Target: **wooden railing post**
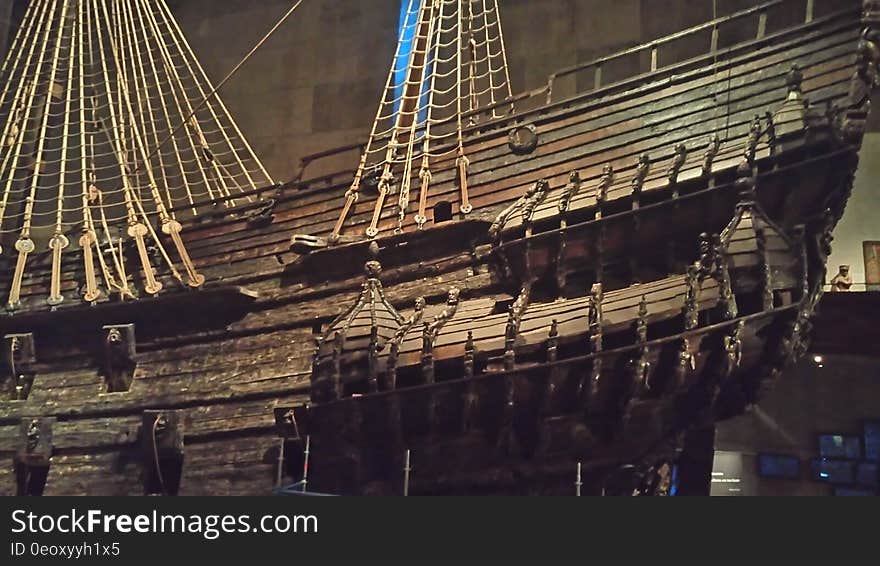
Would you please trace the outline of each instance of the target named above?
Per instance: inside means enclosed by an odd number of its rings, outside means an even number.
[[[762,39],[766,35],[767,21],[767,13],[766,9],[759,11],[758,27],[757,30],[756,39]]]

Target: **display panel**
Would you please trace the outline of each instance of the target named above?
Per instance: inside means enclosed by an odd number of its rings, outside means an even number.
[[[864,425],[864,437],[865,459],[877,462],[880,462],[880,421],[867,421]]]
[[[870,491],[862,489],[852,488],[839,487],[834,489],[834,496],[867,496],[869,497],[874,495],[874,493]]]
[[[861,459],[861,442],[858,436],[824,434],[819,436],[819,453],[822,458]]]
[[[847,461],[821,459],[821,458],[811,460],[811,472],[814,479],[834,484],[852,484],[855,482],[856,470],[856,463]]]
[[[878,464],[874,462],[862,462],[857,464],[856,475],[856,483],[861,486],[876,489],[878,485]]]
[[[800,462],[799,458],[787,455],[767,453],[758,454],[758,473],[760,477],[768,478],[789,479],[800,479]]]

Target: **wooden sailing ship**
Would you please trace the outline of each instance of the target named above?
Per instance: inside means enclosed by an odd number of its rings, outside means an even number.
[[[265,493],[308,461],[308,486],[332,493],[574,493],[589,493],[666,494],[686,434],[744,410],[805,348],[824,278],[832,231],[848,200],[880,61],[880,3],[811,1],[796,23],[768,30],[768,15],[803,3],[773,0],[658,41],[553,74],[544,88],[518,95],[510,93],[498,2],[411,1],[409,47],[397,54],[367,143],[306,157],[296,180],[273,186],[238,133],[222,156],[204,125],[230,119],[221,106],[176,133],[169,114],[166,134],[180,143],[163,153],[162,132],[135,110],[137,67],[104,70],[94,85],[70,89],[78,72],[68,57],[40,56],[47,66],[2,102],[8,140],[0,159],[37,156],[36,166],[12,165],[2,178],[13,191],[55,186],[57,210],[76,210],[81,247],[25,251],[28,198],[11,199],[16,256],[4,245],[4,285],[13,291],[3,319],[5,400],[0,405],[0,448],[14,465],[0,470],[0,488],[8,493],[173,494]],[[104,28],[118,30],[83,52],[118,54],[148,3],[137,0],[77,2],[32,2],[30,22],[68,51]],[[31,107],[46,116],[36,141],[90,135],[89,111],[129,117],[105,128],[107,189],[90,177],[88,138],[73,149],[75,194],[46,167],[28,141]],[[188,60],[202,97],[211,90],[163,2],[156,17],[181,47],[167,56]],[[666,63],[664,46],[708,31],[705,53]],[[308,177],[312,162],[339,158],[346,151],[362,156],[354,171]],[[96,96],[107,101],[80,104],[81,118],[53,123],[54,109]],[[123,233],[96,227],[95,210],[119,211]],[[755,35],[721,45],[725,28],[756,21]],[[636,75],[613,77],[614,63],[629,56],[647,65]],[[38,11],[73,5],[90,16],[57,15],[60,33]],[[143,107],[153,92],[174,111],[160,81],[142,84]],[[88,198],[92,184],[104,195],[121,186],[116,205]],[[72,228],[55,213],[47,241]],[[185,124],[202,109],[182,106],[172,117]],[[180,273],[166,257],[172,249],[186,269]],[[81,207],[66,207],[68,195],[80,194]],[[565,95],[566,83],[591,87]],[[33,48],[22,39],[15,54]],[[211,194],[190,196],[192,185]],[[43,103],[19,104],[24,95]]]

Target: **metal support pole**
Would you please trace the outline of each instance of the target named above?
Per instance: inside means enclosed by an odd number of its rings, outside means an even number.
[[[582,477],[582,466],[581,462],[577,462],[577,472],[575,485],[576,489],[576,496],[581,497]]]
[[[411,468],[410,463],[410,450],[407,448],[405,457],[404,476],[404,486],[403,495],[408,497],[409,491],[409,485]]]
[[[281,438],[279,453],[278,462],[278,468],[276,480],[276,487],[280,487],[282,483],[284,463],[285,438]]]
[[[307,491],[308,479],[308,470],[310,454],[310,436],[306,436],[306,441],[304,454],[303,475],[302,485],[303,489],[301,490],[305,493]]]

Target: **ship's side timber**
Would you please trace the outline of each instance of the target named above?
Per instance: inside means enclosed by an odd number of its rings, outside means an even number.
[[[74,332],[60,327],[50,336],[36,332],[38,364],[34,365],[35,380],[26,400],[2,400],[0,453],[11,459],[19,445],[18,431],[21,420],[49,414],[58,416],[55,437],[57,456],[49,470],[45,493],[142,494],[141,474],[150,457],[139,448],[142,435],[141,416],[144,409],[182,410],[186,425],[184,472],[179,494],[267,493],[275,484],[278,445],[272,409],[308,400],[308,381],[315,341],[314,327],[335,317],[334,308],[356,300],[362,279],[358,276],[321,286],[285,286],[275,278],[275,298],[266,297],[266,304],[232,323],[220,309],[199,314],[201,330],[181,332],[173,319],[163,327],[138,336],[135,375],[129,391],[110,393],[100,369],[104,335],[99,324]],[[472,256],[443,258],[415,269],[405,269],[385,286],[387,295],[398,305],[408,305],[434,286],[439,300],[448,281],[465,289],[486,289],[492,285],[488,272],[474,273]],[[15,477],[9,474],[2,485],[4,494],[16,494]]]
[[[649,470],[670,459],[678,438],[696,425],[735,415],[757,400],[761,388],[803,352],[813,306],[824,275],[824,261],[809,258],[823,252],[820,243],[807,241],[803,228],[789,236],[773,223],[754,198],[756,180],[748,162],[741,164],[736,185],[742,195],[727,226],[714,242],[700,238],[701,255],[684,276],[637,284],[605,294],[597,284],[589,297],[531,302],[532,287],[528,282],[505,311],[482,299],[458,304],[456,290],[443,310],[427,309],[423,331],[416,325],[403,326],[389,353],[344,348],[345,328],[328,367],[313,365],[312,388],[326,381],[374,383],[370,386],[338,388],[335,396],[312,396],[312,404],[292,409],[299,436],[307,436],[324,458],[313,466],[316,488],[347,493],[396,493],[400,488],[400,471],[412,457],[426,473],[408,486],[422,493],[442,493],[454,490],[480,494],[519,488],[531,493],[553,493],[568,483],[561,478],[579,463],[586,464],[588,491],[599,494],[609,483],[617,468],[640,460]],[[830,223],[814,235],[828,239]]]
[[[583,301],[590,284],[575,273],[561,304],[577,304],[581,319],[563,320],[552,284],[538,283],[508,348],[509,311],[527,278],[501,276],[496,243],[487,234],[498,213],[544,177],[551,189],[541,214],[565,188],[572,170],[581,171],[583,207],[574,207],[570,222],[596,215],[591,205],[605,163],[614,163],[622,181],[606,212],[611,227],[616,206],[632,217],[630,192],[639,154],[651,149],[652,173],[645,177],[644,194],[668,192],[667,174],[678,142],[687,141],[691,160],[703,155],[709,134],[726,129],[726,113],[709,105],[713,73],[705,68],[663,78],[645,76],[641,86],[552,105],[516,118],[538,124],[541,142],[533,157],[512,158],[505,144],[510,123],[486,124],[474,132],[476,188],[486,214],[398,235],[385,231],[379,239],[385,297],[406,319],[419,296],[427,299],[426,315],[431,321],[443,308],[450,286],[461,289],[460,311],[445,324],[434,358],[435,386],[421,385],[367,399],[361,419],[382,419],[386,412],[368,408],[399,395],[406,442],[390,443],[379,425],[369,428],[375,439],[393,448],[351,467],[351,455],[314,435],[312,481],[360,492],[399,493],[405,446],[428,433],[424,407],[434,406],[434,434],[448,441],[423,444],[413,452],[413,463],[430,475],[413,474],[413,493],[560,492],[571,485],[576,452],[584,459],[589,489],[598,489],[610,469],[655,453],[689,418],[734,411],[761,387],[748,376],[773,373],[800,342],[804,322],[796,302],[725,319],[711,302],[696,310],[700,329],[687,329],[684,313],[654,321],[649,296],[645,341],[637,333],[641,295],[627,274],[605,290],[610,302],[617,292],[629,295],[626,321],[609,325],[601,356],[591,352],[589,313]],[[288,251],[291,233],[327,234],[338,214],[345,183],[309,188],[284,186],[267,213],[257,208],[218,210],[215,218],[187,226],[185,233],[197,262],[216,284],[245,286],[258,296],[232,319],[215,307],[185,318],[173,311],[154,328],[135,311],[131,316],[138,332],[134,377],[129,391],[110,393],[100,368],[105,334],[94,320],[76,331],[34,329],[37,358],[28,399],[1,401],[0,452],[11,461],[21,446],[21,420],[54,415],[54,447],[45,493],[143,494],[143,473],[151,467],[152,454],[144,448],[144,409],[181,411],[184,427],[182,494],[266,493],[277,481],[279,440],[273,410],[308,403],[316,336],[359,297],[368,241],[351,242],[298,257]],[[786,95],[785,79],[794,61],[804,66],[803,91],[816,108],[824,101],[840,102],[849,95],[859,31],[854,14],[818,20],[785,36],[769,38],[719,64],[738,80],[730,94],[737,110],[730,114],[730,146],[724,145],[707,179],[688,180],[693,161],[687,161],[679,180],[694,183],[678,197],[683,208],[690,189],[723,195],[710,207],[720,213],[683,230],[687,245],[670,265],[692,262],[699,254],[698,231],[718,232],[735,213],[736,189],[714,189],[733,182],[755,115],[778,109]],[[756,147],[758,200],[775,214],[786,208],[766,199],[778,181],[782,195],[807,178],[845,194],[849,164],[839,180],[801,167],[833,158],[822,140],[813,140],[788,164],[768,158],[766,141]],[[456,325],[472,304],[480,314],[497,309],[486,337],[474,336],[474,380],[449,379],[446,372],[467,374],[468,338]],[[402,382],[421,377],[426,366],[417,335],[409,336],[399,362]],[[345,408],[330,418],[329,434],[363,449],[363,433]],[[566,393],[593,376],[596,359],[602,359],[597,376],[602,403],[592,407]],[[646,366],[650,367],[647,392],[620,386],[620,378]],[[531,227],[535,244],[558,227],[555,212]],[[44,309],[46,290],[29,281],[25,299],[34,310]],[[642,290],[686,271],[664,266],[661,276],[640,275]],[[821,251],[809,244],[811,283],[824,265]],[[2,492],[16,493],[16,477],[3,468]],[[64,290],[73,296],[82,274],[65,273]],[[554,351],[551,317],[530,318],[546,308],[558,316]],[[366,201],[350,227],[356,235],[370,205]],[[522,448],[544,456],[541,463],[522,462]],[[804,234],[807,242],[826,233],[816,222]],[[688,306],[687,291],[672,294],[682,310]],[[462,422],[473,423],[468,434],[450,435]],[[469,418],[465,417],[464,399],[478,400]],[[513,226],[502,242],[514,249],[516,237]],[[446,172],[446,193],[455,194],[454,177]],[[572,250],[565,261],[575,264],[585,251]],[[672,367],[681,368],[682,382],[669,380]],[[729,373],[740,341],[739,368]],[[530,417],[540,401],[541,423]],[[503,411],[513,391],[513,413]],[[803,219],[780,222],[787,230]],[[675,210],[673,199],[659,218]],[[359,467],[358,482],[346,477]],[[718,282],[708,277],[707,290]]]

